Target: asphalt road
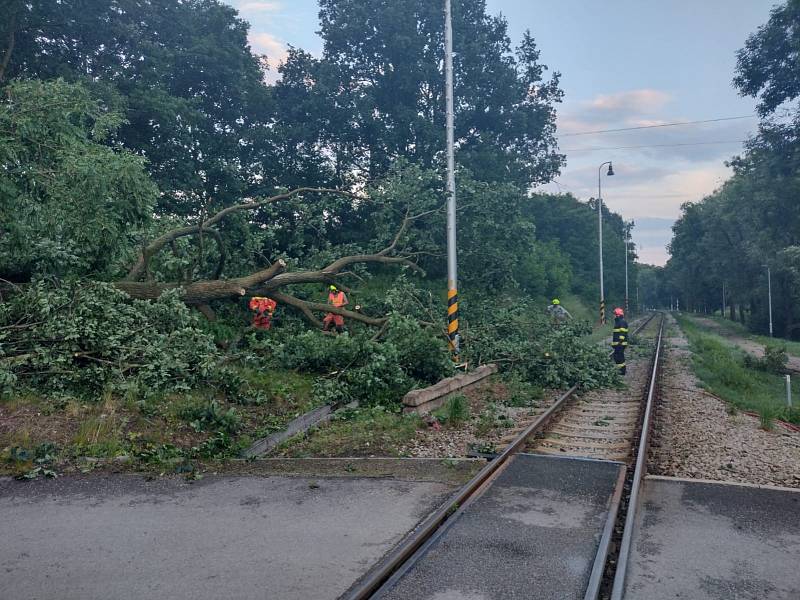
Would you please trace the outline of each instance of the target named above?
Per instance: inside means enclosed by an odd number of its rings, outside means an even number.
[[[439,483],[377,479],[261,477],[210,477],[191,484],[175,478],[149,480],[136,476],[95,476],[24,482],[0,478],[0,599],[13,600],[229,599],[234,600],[265,599],[307,600],[336,598],[447,496],[453,488]]]
[[[800,595],[800,491],[655,478],[645,480],[642,509],[638,510],[626,584],[625,600],[797,600]]]

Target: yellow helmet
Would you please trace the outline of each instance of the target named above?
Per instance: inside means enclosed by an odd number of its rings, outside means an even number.
[[[553,306],[554,305],[558,305],[560,304],[560,300],[556,298],[555,297],[552,301]]]

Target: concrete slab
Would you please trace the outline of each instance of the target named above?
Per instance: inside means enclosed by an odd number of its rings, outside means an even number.
[[[515,457],[484,495],[468,505],[445,532],[430,545],[425,555],[378,598],[396,600],[446,600],[583,599],[616,481],[623,466],[619,463],[522,454]]]
[[[209,477],[190,485],[181,479],[146,480],[137,476],[98,476],[23,483],[0,478],[0,597],[5,600],[210,599],[331,599],[336,598],[454,490],[442,483],[371,479],[342,479],[270,477]]]
[[[692,599],[699,600],[798,600],[800,593],[800,491],[661,478],[646,478],[643,490],[641,507],[638,511],[626,583],[625,600]]]

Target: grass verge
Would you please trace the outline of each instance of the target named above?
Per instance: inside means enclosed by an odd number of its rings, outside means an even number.
[[[398,456],[396,449],[408,442],[416,435],[417,430],[426,426],[418,416],[385,411],[382,407],[367,408],[342,411],[334,421],[305,436],[298,436],[288,441],[275,453],[279,456],[297,458],[324,457]]]
[[[800,342],[788,340],[784,338],[771,338],[767,336],[755,334],[748,330],[745,326],[738,322],[734,322],[727,318],[722,318],[717,315],[707,315],[706,317],[718,324],[721,329],[724,333],[749,339],[765,346],[771,344],[778,344],[785,347],[788,354],[796,357],[800,357]]]
[[[703,331],[688,318],[678,315],[677,320],[689,341],[692,352],[692,368],[705,389],[725,400],[737,409],[757,412],[765,429],[769,429],[773,420],[778,419],[800,424],[800,410],[796,406],[790,410],[785,403],[785,382],[783,376],[746,366],[746,354],[737,348],[733,347],[720,336]],[[793,398],[797,400],[800,387],[797,383],[793,382]]]
[[[55,472],[90,471],[101,461],[112,462],[117,470],[149,470],[189,472],[207,463],[234,457],[254,441],[283,428],[290,420],[318,406],[320,402],[313,390],[315,375],[274,368],[242,368],[239,373],[260,395],[261,400],[253,404],[240,404],[227,401],[223,395],[211,389],[197,390],[142,399],[134,395],[115,396],[108,391],[94,401],[21,394],[0,398],[0,474],[19,476],[38,473],[44,469]]]

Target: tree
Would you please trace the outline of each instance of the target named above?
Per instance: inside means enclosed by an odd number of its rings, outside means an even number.
[[[300,50],[292,50],[281,71],[283,78],[275,87],[279,127],[290,137],[299,137],[326,149],[335,176],[343,181],[373,179],[387,172],[392,161],[400,157],[428,168],[440,163],[444,149],[444,79],[441,71],[444,21],[441,5],[410,0],[387,3],[380,0],[320,0],[320,18],[324,49],[319,60]],[[523,189],[550,180],[558,171],[564,158],[555,151],[555,106],[561,99],[557,72],[548,81],[543,78],[546,67],[539,62],[539,53],[529,33],[514,53],[507,34],[507,23],[503,18],[487,16],[485,0],[465,0],[454,5],[456,125],[458,160],[477,180],[511,182]]]
[[[118,102],[124,118],[111,141],[119,141],[127,148],[147,158],[149,172],[161,189],[158,211],[186,216],[220,208],[247,194],[278,183],[271,159],[273,147],[265,133],[272,120],[272,104],[259,57],[252,54],[247,42],[248,24],[237,17],[234,9],[216,0],[116,0],[112,2],[87,2],[83,0],[60,0],[56,2],[26,2],[22,0],[5,0],[11,18],[0,24],[0,43],[4,40],[0,77],[63,78],[90,84],[94,95]]]
[[[122,266],[132,258],[137,240],[150,221],[158,190],[146,174],[144,160],[121,148],[108,146],[104,143],[122,123],[120,113],[92,99],[85,87],[58,80],[48,82],[32,81],[14,81],[5,88],[0,106],[0,204],[0,278],[13,281],[27,281],[36,276],[85,276],[108,278],[118,274]]]
[[[748,37],[744,47],[737,52],[737,64],[734,84],[742,94],[754,97],[760,96],[759,112],[763,117],[771,114],[784,102],[793,100],[800,96],[800,0],[789,0],[784,4],[773,8],[768,22]]]

